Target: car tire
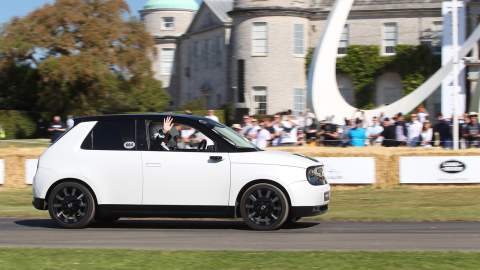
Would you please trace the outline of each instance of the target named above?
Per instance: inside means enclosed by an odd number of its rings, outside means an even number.
[[[286,221],[289,215],[289,204],[286,196],[283,191],[273,185],[265,183],[256,184],[247,189],[242,196],[240,203],[240,213],[245,223],[254,230],[267,231],[279,229]]]
[[[72,229],[86,228],[94,219],[96,209],[95,200],[90,190],[83,185],[76,182],[65,182],[56,186],[51,192],[48,198],[48,209],[51,217],[60,227]]]

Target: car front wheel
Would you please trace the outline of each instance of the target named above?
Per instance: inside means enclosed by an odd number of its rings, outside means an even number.
[[[73,229],[86,227],[93,221],[95,214],[95,202],[92,193],[84,185],[74,182],[64,182],[55,187],[50,194],[48,200],[48,207],[51,218],[60,226],[64,228],[69,228]]]
[[[278,188],[270,184],[263,183],[254,185],[246,190],[241,199],[240,208],[241,215],[246,224],[251,228],[255,230],[275,230],[281,227],[285,222],[289,214],[289,205],[285,194]]]

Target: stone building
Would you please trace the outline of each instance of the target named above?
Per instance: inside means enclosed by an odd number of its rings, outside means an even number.
[[[280,111],[291,110],[298,113],[305,111],[307,105],[306,96],[307,80],[305,63],[308,50],[315,47],[325,27],[327,17],[335,1],[331,0],[204,0],[200,5],[194,0],[150,0],[141,12],[147,28],[155,37],[159,52],[154,60],[154,69],[158,78],[167,86],[176,107],[196,99],[204,98],[210,108],[218,108],[225,104],[233,104],[238,108],[248,109],[251,114],[272,114]],[[428,44],[434,53],[441,54],[443,25],[442,0],[356,0],[341,39],[337,57],[348,55],[348,45],[379,45],[381,55],[394,55],[396,45],[402,44],[411,45]],[[376,78],[374,99],[377,105],[388,104],[404,95],[401,75],[386,71]],[[338,82],[345,99],[352,104],[356,103],[352,79],[347,74],[338,74]],[[477,5],[468,11],[469,25],[476,25],[479,12]],[[439,97],[431,99],[431,110],[438,110]]]

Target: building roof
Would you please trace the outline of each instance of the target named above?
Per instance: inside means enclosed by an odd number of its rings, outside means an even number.
[[[193,0],[149,0],[144,6],[145,11],[146,10],[151,9],[181,9],[194,10],[198,10],[201,1]]]
[[[228,14],[232,9],[233,11],[233,0],[204,0],[204,2],[219,19],[223,22],[231,22],[231,18]]]

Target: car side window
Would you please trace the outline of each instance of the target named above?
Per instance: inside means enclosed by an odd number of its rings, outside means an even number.
[[[147,121],[146,125],[148,141],[148,149],[151,151],[174,151],[197,152],[215,152],[215,142],[199,130],[187,125],[173,122],[173,126],[170,131],[165,134],[163,131],[163,121]]]
[[[93,150],[106,150],[121,151],[119,150],[128,151],[137,150],[136,139],[136,120],[121,120],[117,121],[111,120],[113,121],[99,121],[85,139],[82,145],[82,149]]]

